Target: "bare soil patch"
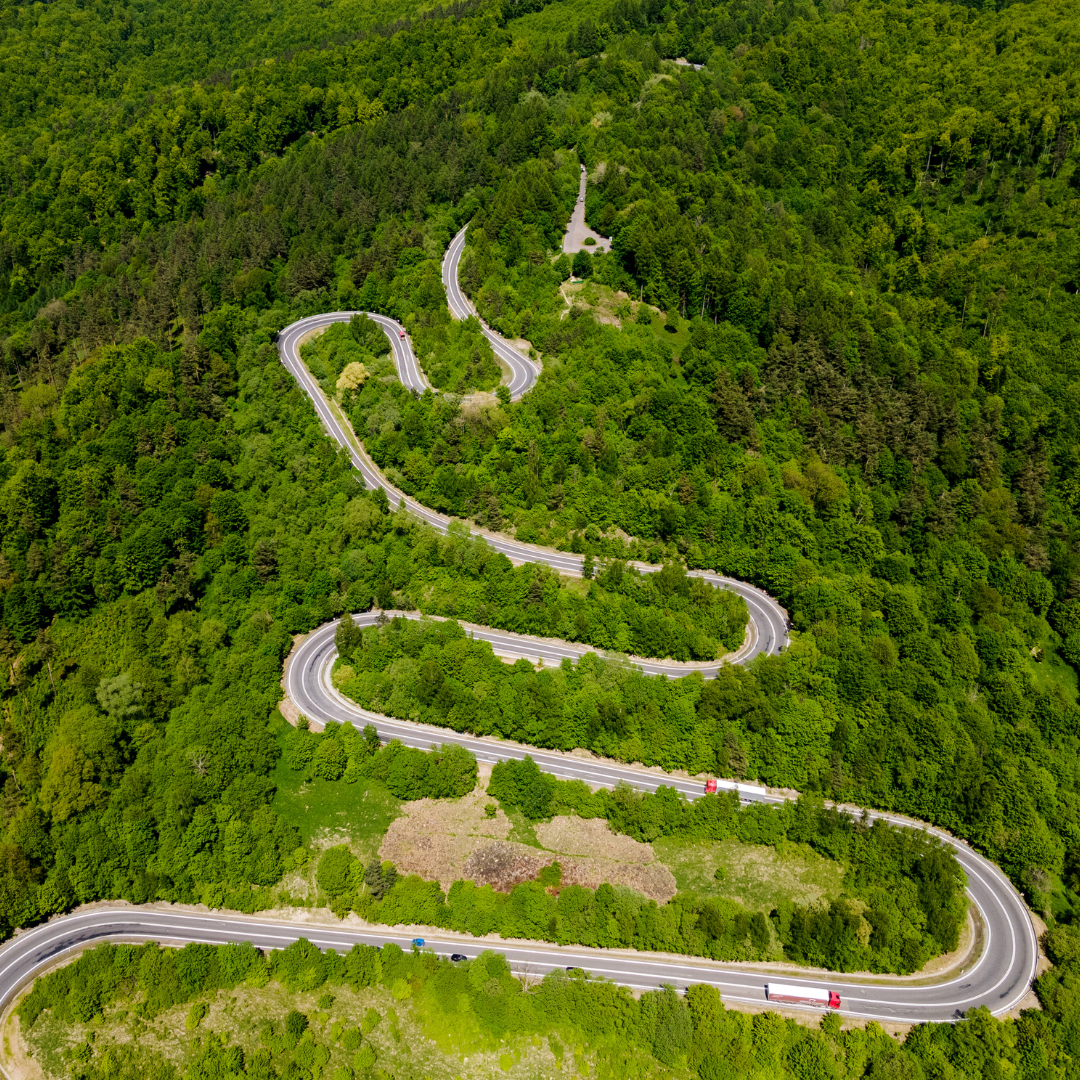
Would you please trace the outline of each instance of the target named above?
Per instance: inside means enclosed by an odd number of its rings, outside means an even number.
[[[486,816],[484,807],[492,800],[480,786],[472,793],[458,800],[419,800],[404,805],[402,815],[391,824],[379,850],[380,858],[392,860],[401,872],[438,880],[445,890],[458,878],[491,885],[499,891],[509,891],[520,882],[535,879],[544,867],[557,860],[562,867],[562,886],[577,884],[594,889],[601,884],[625,885],[663,904],[676,894],[676,881],[670,870],[657,860],[651,846],[611,832],[605,820],[560,817],[534,828],[541,849],[509,839],[513,825],[500,808],[492,819]],[[481,765],[481,783],[485,788],[491,769]]]
[[[498,891],[507,892],[520,883],[536,878],[542,868],[553,861],[550,856],[526,845],[510,841],[488,841],[475,848],[466,862],[464,877],[481,885],[491,885]]]
[[[457,800],[425,799],[409,802],[402,807],[402,815],[390,825],[379,849],[380,858],[394,862],[400,871],[407,874],[418,874],[430,880],[438,880],[445,889],[455,880],[466,876],[466,863],[473,851],[485,841],[506,840],[513,825],[500,808],[492,819],[487,817],[484,808],[491,800],[485,790],[491,767],[480,763],[480,782],[473,792]]]
[[[660,903],[668,901],[676,892],[674,878],[665,866],[656,862],[646,865],[591,858],[575,858],[556,851],[545,852],[513,841],[490,841],[478,846],[467,860],[465,877],[481,885],[490,885],[498,891],[507,892],[519,883],[536,878],[541,870],[555,860],[560,862],[562,888],[574,884],[593,889],[604,883],[626,886]]]
[[[604,818],[586,819],[567,816],[557,816],[548,823],[536,824],[535,831],[539,842],[546,848],[579,857],[648,865],[656,861],[656,855],[650,844],[640,842],[628,836],[613,833]]]
[[[19,1080],[45,1080],[46,1073],[30,1055],[20,1027],[20,1020],[12,1005],[3,1026],[3,1053],[2,1057],[4,1073]]]

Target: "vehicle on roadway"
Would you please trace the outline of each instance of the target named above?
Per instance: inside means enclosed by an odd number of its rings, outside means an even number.
[[[424,947],[425,943],[425,939],[419,937],[412,939],[412,943],[413,947],[418,949]]]
[[[770,983],[765,985],[766,999],[771,1002],[807,1005],[823,1008],[840,1009],[841,999],[837,992],[828,990],[778,983]]]
[[[467,961],[468,957],[464,954],[457,953],[453,953],[450,958],[451,962],[456,963]]]
[[[717,789],[717,780],[714,778],[708,778],[704,789],[705,793],[716,793]]]
[[[406,337],[406,331],[404,330],[400,330],[399,333],[399,338],[401,339],[405,339]]]

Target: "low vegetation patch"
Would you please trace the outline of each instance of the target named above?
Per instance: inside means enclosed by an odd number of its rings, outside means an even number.
[[[658,858],[672,871],[680,891],[720,897],[737,902],[752,910],[772,911],[781,903],[810,907],[824,906],[844,893],[845,864],[820,854],[805,844],[782,841],[773,846],[745,843],[733,837],[720,841],[693,840],[666,835],[653,841],[652,846]]]

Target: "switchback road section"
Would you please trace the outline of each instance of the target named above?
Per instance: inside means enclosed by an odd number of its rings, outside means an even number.
[[[793,981],[810,987],[825,984],[840,991],[847,1015],[908,1022],[957,1020],[969,1009],[983,1005],[996,1015],[1014,1009],[1030,989],[1038,961],[1038,946],[1027,908],[1003,872],[964,843],[936,830],[930,830],[953,849],[967,876],[970,897],[983,926],[983,949],[975,965],[954,979],[924,986],[884,980],[867,983],[835,976]],[[287,691],[294,704],[312,719],[375,725],[381,737],[424,748],[452,742],[464,746],[484,761],[494,762],[531,754],[541,769],[564,778],[577,778],[599,787],[623,782],[647,791],[664,784],[695,798],[703,790],[700,782],[573,755],[554,753],[397,720],[363,710],[337,693],[330,680],[336,623],[314,630],[291,658],[286,679]],[[332,438],[348,450],[369,487],[384,487],[391,500],[444,533],[451,520],[409,499],[390,484],[337,419],[299,357],[297,343],[312,323],[305,319],[281,333],[281,359],[310,395]],[[759,653],[777,653],[787,642],[787,615],[776,601],[751,586],[703,571],[698,574],[720,587],[732,588],[747,599],[751,630],[737,659],[743,663]],[[475,628],[472,635],[490,642],[497,651],[512,652],[528,647],[531,655],[553,662],[581,655],[580,646],[526,638],[487,628]],[[580,574],[582,557],[522,543],[508,537],[484,533],[486,541],[516,562],[541,562],[565,573]],[[711,981],[733,1000],[759,1001],[764,981],[762,974],[717,966]],[[675,965],[680,974],[668,970],[675,986],[702,980],[703,962],[688,960]],[[778,801],[785,797],[753,785],[727,783],[743,801]],[[671,676],[685,673],[692,665],[638,661],[647,673]],[[635,986],[628,975],[583,962],[578,965]],[[870,814],[895,824],[920,826],[891,814]],[[531,951],[537,962],[550,947],[539,943]],[[370,624],[378,614],[368,613],[359,617]],[[647,957],[633,963],[661,963]]]
[[[459,232],[450,243],[442,264],[442,278],[450,311],[454,318],[461,320],[477,317],[485,336],[491,345],[496,357],[509,371],[509,376],[503,380],[510,392],[511,400],[518,400],[534,386],[540,374],[540,364],[524,354],[480,320],[472,305],[461,289],[459,281],[459,266],[465,243],[467,224]]]
[[[969,895],[982,923],[983,946],[977,960],[943,981],[857,978],[833,975],[783,976],[786,983],[838,991],[843,999],[842,1014],[852,1017],[907,1023],[957,1020],[972,1008],[985,1007],[998,1016],[1017,1007],[1028,992],[1037,970],[1038,947],[1030,917],[1021,897],[998,868],[961,842],[936,829],[927,830],[952,848],[967,876]],[[263,949],[280,948],[304,936],[323,949],[346,950],[356,943],[409,945],[412,935],[381,928],[350,928],[288,922],[224,912],[194,912],[180,908],[108,904],[56,918],[20,934],[0,948],[0,1004],[6,1005],[24,984],[72,951],[99,941],[157,940],[170,943],[248,941]],[[338,694],[330,680],[336,623],[315,630],[295,651],[286,674],[287,691],[297,706],[313,719],[375,724],[382,736],[420,747],[456,742],[490,763],[531,754],[544,771],[608,788],[621,781],[647,791],[666,784],[696,798],[701,792],[701,782],[578,755],[555,753],[398,720],[367,712]],[[768,969],[725,965],[696,958],[561,946],[543,942],[499,942],[497,946],[519,973],[537,976],[571,966],[636,989],[704,983],[717,987],[728,1002],[764,1006]],[[282,361],[305,390],[331,437],[346,451],[368,487],[386,489],[390,500],[444,533],[450,520],[416,503],[392,486],[372,463],[300,360],[299,345],[306,336],[354,313],[339,312],[305,318],[282,331],[279,340]],[[787,639],[787,616],[775,601],[749,585],[703,572],[705,579],[745,596],[750,610],[750,634],[738,659],[780,651]],[[483,533],[485,540],[517,562],[540,562],[570,575],[581,573],[582,557]],[[490,641],[497,650],[529,649],[545,661],[580,656],[580,647],[475,627],[472,634]],[[402,327],[384,316],[373,316],[389,337],[402,383],[420,393],[428,386]],[[429,948],[474,956],[491,944],[437,930],[424,934]],[[744,801],[779,801],[787,797],[755,785],[725,783]],[[643,662],[641,666],[652,674],[679,675],[678,665]],[[920,826],[895,815],[870,813],[898,825]],[[451,262],[455,286],[460,247]],[[365,613],[360,620],[374,622],[376,613]]]
[[[423,506],[396,488],[372,462],[342,416],[331,405],[300,357],[300,344],[312,334],[335,322],[348,321],[355,312],[347,311],[313,316],[300,320],[281,331],[278,344],[282,362],[308,395],[331,438],[350,454],[352,462],[368,488],[385,490],[392,506],[403,505],[407,511],[444,534],[453,519]],[[749,612],[748,636],[731,660],[745,664],[756,655],[779,653],[788,641],[787,614],[777,601],[752,585],[708,571],[690,571],[716,587],[731,590],[744,598]],[[488,544],[517,563],[543,563],[562,573],[581,576],[584,556],[521,542],[500,534],[480,532]],[[389,338],[401,381],[409,388],[422,392],[426,381],[400,324],[384,316],[370,316],[377,321]],[[675,675],[699,669],[698,665],[657,664],[645,669],[655,674]],[[641,572],[656,572],[660,567],[644,563],[633,563]]]
[[[895,825],[924,829],[952,849],[966,876],[969,896],[982,926],[983,948],[973,965],[951,980],[920,985],[884,978],[871,983],[839,975],[783,980],[806,986],[826,986],[841,993],[844,1014],[876,1019],[909,1022],[957,1020],[969,1009],[983,1005],[996,1014],[1012,1010],[1026,994],[1035,976],[1039,949],[1030,917],[1021,897],[999,868],[965,844],[944,832],[894,814],[869,811],[870,820],[883,820]],[[292,653],[284,681],[289,699],[310,719],[376,726],[382,741],[393,739],[424,750],[449,743],[462,746],[484,762],[493,763],[531,756],[540,769],[562,779],[581,779],[592,786],[610,788],[622,783],[646,792],[669,786],[694,799],[704,793],[701,780],[584,756],[542,750],[490,737],[481,737],[388,717],[362,708],[339,693],[331,682],[336,621],[315,631]],[[680,986],[699,981],[709,982],[737,1001],[753,1001],[765,982],[761,973],[688,959],[672,982]],[[741,801],[779,803],[790,797],[756,785],[719,780],[718,788],[736,791]],[[522,649],[522,636],[474,627],[473,636],[509,653]],[[578,655],[579,646],[530,639],[538,655],[557,661],[562,657]],[[362,626],[375,625],[380,613],[370,612],[353,617]],[[578,966],[616,978],[610,970],[583,962]],[[704,964],[712,975],[707,979],[700,978]],[[538,956],[547,947],[537,943]]]

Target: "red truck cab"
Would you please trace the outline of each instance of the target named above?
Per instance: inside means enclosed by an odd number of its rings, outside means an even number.
[[[840,995],[834,991],[830,991],[829,994],[829,1003],[828,1001],[829,1008],[835,1009],[839,1009],[841,1005]]]
[[[705,788],[705,793],[716,793],[717,789],[717,782],[715,778],[710,778],[706,781]]]

